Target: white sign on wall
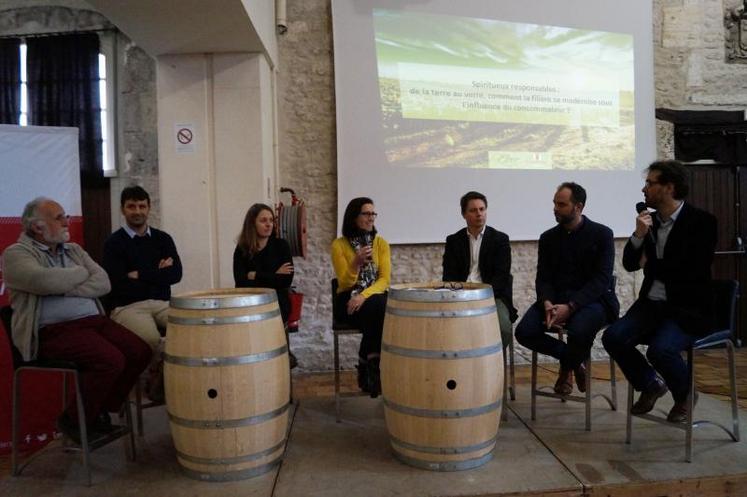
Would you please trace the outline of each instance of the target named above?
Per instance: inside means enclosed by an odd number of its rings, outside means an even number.
[[[195,124],[182,124],[176,123],[174,129],[175,149],[177,153],[194,153],[196,150],[196,143]]]

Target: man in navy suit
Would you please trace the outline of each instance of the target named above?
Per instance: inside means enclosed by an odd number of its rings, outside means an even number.
[[[537,301],[528,310],[516,328],[516,340],[529,349],[557,358],[560,363],[560,371],[554,389],[557,394],[568,395],[572,393],[574,375],[579,391],[585,392],[586,371],[583,362],[588,358],[596,335],[605,324],[618,318],[619,304],[614,290],[613,275],[614,253],[613,232],[606,226],[595,222],[582,214],[586,201],[586,192],[583,186],[567,181],[558,187],[553,200],[555,218],[558,224],[541,235],[538,246],[538,260],[536,280]],[[567,343],[549,335],[546,331],[560,326],[567,330]]]
[[[680,354],[698,338],[708,333],[711,328],[711,268],[717,237],[717,224],[714,216],[685,202],[688,191],[687,172],[680,162],[668,160],[655,162],[649,166],[643,190],[646,206],[655,210],[654,214],[644,210],[637,216],[635,231],[626,244],[623,256],[623,266],[629,271],[644,270],[644,280],[638,298],[623,318],[606,330],[603,337],[604,346],[618,364],[633,387],[642,393],[631,409],[633,414],[642,414],[652,410],[656,401],[670,390],[675,402],[667,418],[671,422],[686,422],[689,406],[688,397],[689,389],[687,365]],[[634,347],[642,343],[649,344],[645,357]]]
[[[511,254],[509,236],[487,225],[487,199],[482,193],[471,191],[462,196],[460,203],[462,215],[468,226],[447,237],[445,251],[443,257],[443,281],[466,282],[481,282],[492,286],[497,309],[503,344],[511,340],[511,323],[516,320],[517,312],[513,306],[512,297]]]

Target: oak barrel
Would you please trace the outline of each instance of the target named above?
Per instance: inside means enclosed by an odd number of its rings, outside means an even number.
[[[389,291],[382,344],[381,375],[386,423],[395,456],[406,464],[437,471],[450,471],[468,469],[480,466],[491,459],[499,426],[503,385],[503,359],[501,338],[496,308],[491,286],[482,284],[433,282],[392,286]]]
[[[250,289],[210,290],[180,295],[171,298],[164,358],[165,393],[170,424],[179,463],[187,475],[199,480],[222,481],[245,479],[268,472],[280,464],[284,450],[288,425],[290,384],[288,350],[276,294],[273,289],[249,288]]]

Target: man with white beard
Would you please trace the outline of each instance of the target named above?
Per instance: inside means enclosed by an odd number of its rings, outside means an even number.
[[[150,360],[152,350],[144,341],[125,328],[106,317],[98,298],[110,291],[110,284],[106,272],[77,244],[69,243],[68,218],[61,205],[51,199],[40,197],[26,204],[22,216],[23,231],[18,242],[5,249],[3,272],[13,311],[12,326],[13,342],[24,360],[49,359],[73,361],[78,365],[85,415],[92,440],[113,430],[108,413],[118,411],[135,382]],[[73,400],[58,420],[58,428],[75,442],[80,444],[76,406]]]

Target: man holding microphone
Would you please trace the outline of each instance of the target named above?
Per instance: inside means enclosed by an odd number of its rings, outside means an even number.
[[[637,217],[635,231],[626,244],[623,256],[623,266],[629,271],[644,270],[644,279],[638,299],[621,319],[606,330],[603,336],[604,346],[620,367],[628,380],[641,394],[631,410],[632,414],[643,414],[652,410],[656,401],[670,390],[675,402],[667,418],[671,422],[681,423],[686,421],[689,407],[688,367],[681,355],[695,340],[711,331],[711,267],[717,238],[716,221],[714,216],[685,202],[688,191],[687,172],[679,161],[656,161],[649,166],[643,190],[646,206],[656,210],[653,214],[642,208]],[[636,348],[636,344],[649,344],[645,357]]]

